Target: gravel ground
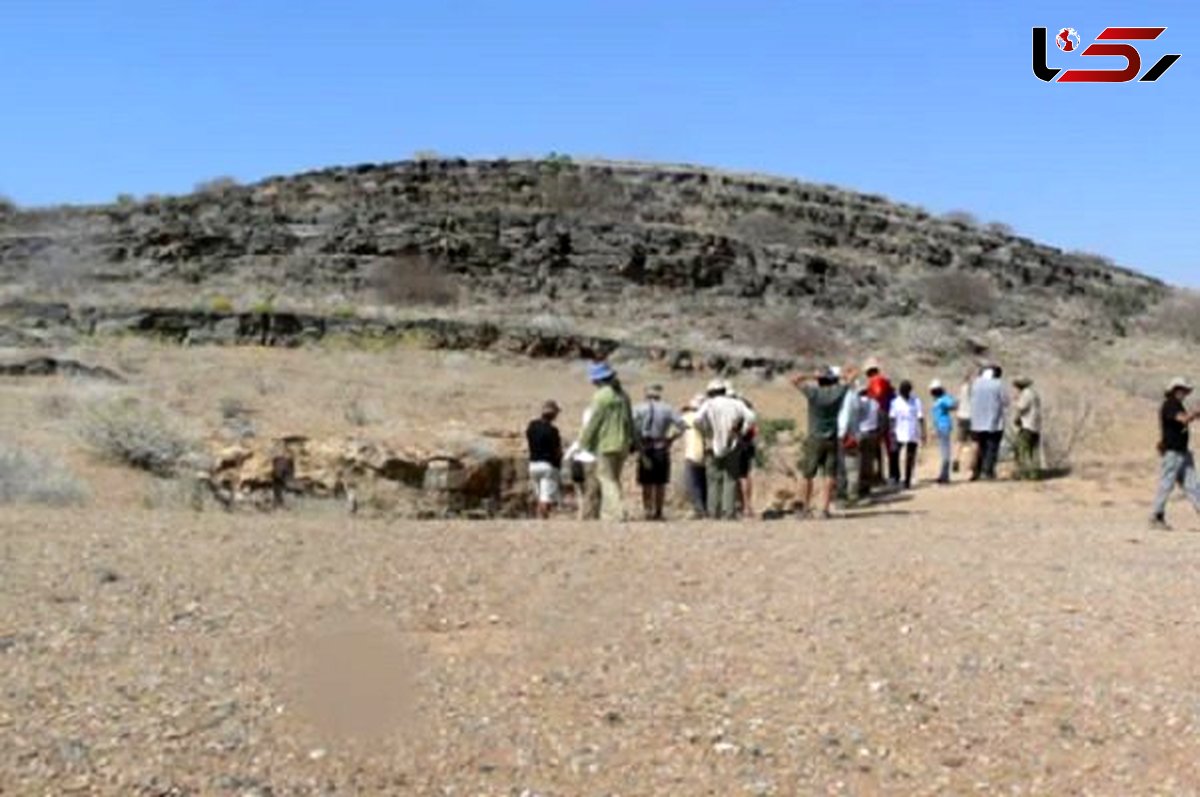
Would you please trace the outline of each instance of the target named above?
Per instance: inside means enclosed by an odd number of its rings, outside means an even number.
[[[1134,508],[1078,509],[1058,518],[1054,490],[987,485],[933,490],[838,521],[707,524],[400,524],[322,516],[5,509],[0,524],[0,665],[0,794],[437,794],[441,795],[842,794],[1184,794],[1200,792],[1200,692],[1196,662],[1200,593],[1200,534],[1149,532]]]

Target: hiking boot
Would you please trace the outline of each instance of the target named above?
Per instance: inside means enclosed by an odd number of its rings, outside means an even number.
[[[1150,528],[1154,530],[1167,531],[1171,531],[1171,526],[1166,521],[1164,515],[1154,515],[1150,521]]]

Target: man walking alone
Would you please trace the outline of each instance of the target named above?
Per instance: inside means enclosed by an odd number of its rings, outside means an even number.
[[[1161,436],[1159,446],[1162,459],[1160,480],[1151,518],[1152,527],[1165,530],[1169,529],[1165,516],[1167,501],[1175,486],[1180,485],[1190,500],[1195,510],[1200,514],[1200,480],[1197,476],[1194,458],[1189,446],[1189,425],[1200,418],[1200,410],[1188,411],[1184,403],[1194,388],[1185,378],[1179,377],[1169,383],[1160,412]]]

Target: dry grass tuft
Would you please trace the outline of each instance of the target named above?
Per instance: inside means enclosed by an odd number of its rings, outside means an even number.
[[[82,441],[103,458],[163,477],[173,476],[185,457],[193,450],[192,442],[182,433],[179,422],[160,409],[133,398],[118,398],[97,401],[82,408],[77,423],[77,432]]]
[[[927,276],[918,281],[920,294],[924,301],[936,309],[949,311],[961,314],[978,314],[990,312],[996,303],[996,290],[992,279],[986,275],[957,271],[950,271]]]
[[[58,506],[82,503],[87,497],[87,487],[63,466],[56,462],[7,444],[0,443],[0,504],[19,502],[38,503]]]
[[[1181,290],[1176,292],[1156,306],[1149,314],[1146,325],[1149,331],[1165,337],[1176,339],[1186,343],[1200,343],[1200,292]]]
[[[395,258],[377,263],[370,276],[370,283],[380,302],[394,306],[449,306],[457,303],[459,299],[459,289],[442,264],[427,255],[418,253]]]

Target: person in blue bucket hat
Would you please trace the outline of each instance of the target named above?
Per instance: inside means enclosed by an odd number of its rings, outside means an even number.
[[[580,447],[596,456],[596,474],[600,487],[600,518],[610,521],[626,520],[620,476],[629,454],[636,450],[638,443],[631,402],[621,385],[613,368],[605,361],[594,361],[588,367],[588,378],[597,388],[592,400],[589,420],[580,437]]]

